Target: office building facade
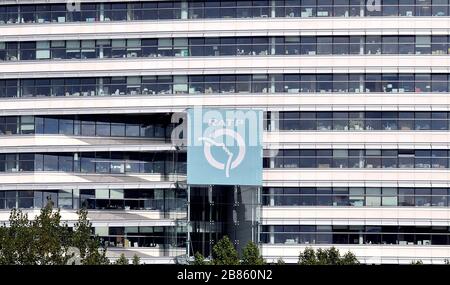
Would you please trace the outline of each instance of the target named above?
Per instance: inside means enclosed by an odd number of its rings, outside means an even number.
[[[352,251],[362,263],[408,263],[417,260],[438,265],[450,258],[450,107],[448,96],[450,89],[450,3],[446,0],[293,0],[216,1],[60,0],[3,0],[0,5],[0,221],[7,221],[11,208],[19,208],[33,216],[50,201],[61,210],[62,219],[71,226],[76,222],[78,209],[86,207],[95,231],[113,260],[123,253],[130,258],[136,253],[144,263],[184,263],[197,251],[209,256],[216,241],[227,234],[239,250],[249,241],[257,242],[265,259],[272,263],[281,258],[288,263],[297,263],[299,253],[307,247],[324,248],[334,246],[343,252]],[[174,144],[172,134],[186,119],[187,110],[199,106],[221,110],[263,110],[263,153],[261,185],[192,185],[187,183],[188,150],[184,144]]]

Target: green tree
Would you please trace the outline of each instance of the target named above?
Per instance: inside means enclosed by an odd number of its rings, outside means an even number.
[[[242,257],[242,262],[240,262],[244,265],[262,265],[266,264],[265,260],[264,259],[261,255],[259,251],[259,249],[257,245],[251,241],[244,247]]]
[[[14,209],[10,212],[9,223],[9,228],[5,225],[2,226],[0,232],[0,265],[32,265],[36,263],[35,258],[34,234],[32,224],[27,215],[18,210]]]
[[[299,258],[298,264],[303,265],[317,265],[318,263],[314,249],[307,247],[304,251],[300,253]]]
[[[280,257],[280,259],[279,257],[276,263],[276,265],[285,265],[285,264],[284,260]]]
[[[359,262],[354,254],[350,252],[346,252],[342,257],[339,252],[336,248],[332,247],[328,249],[319,249],[315,252],[314,249],[308,247],[304,251],[300,253],[299,258],[298,264],[303,265],[354,265],[359,264]]]
[[[210,263],[204,259],[206,258],[199,252],[196,252],[194,256],[194,260],[191,263],[191,265],[207,265]]]
[[[92,226],[87,219],[87,212],[83,210],[79,212],[79,220],[72,232],[68,227],[67,223],[62,223],[61,218],[60,211],[53,209],[53,204],[49,202],[32,221],[28,219],[28,215],[19,210],[14,209],[11,211],[8,227],[5,224],[0,227],[0,265],[54,265],[77,264],[106,264],[110,261],[106,258],[106,252],[99,250],[100,244],[98,238],[92,238]],[[76,256],[79,248],[80,254]]]
[[[133,257],[132,262],[133,265],[140,265],[140,258],[136,253]]]
[[[225,236],[215,244],[213,248],[213,261],[212,261],[214,265],[239,265],[240,261],[238,255],[238,253],[230,240],[227,236]]]
[[[86,209],[81,209],[77,212],[78,216],[78,220],[74,227],[74,231],[72,239],[72,246],[73,246],[79,249],[80,253],[81,264],[86,265],[100,265],[109,264],[109,260],[106,256],[106,249],[101,247],[101,244],[98,236],[92,237],[92,226],[91,222],[87,218],[88,213]]]
[[[3,225],[0,231],[0,264],[21,265],[64,265],[72,256],[68,251],[70,244],[70,232],[66,224],[62,224],[59,210],[54,211],[51,203],[48,203],[32,221],[28,220],[28,215],[17,209],[12,209],[9,220],[9,227]]]
[[[48,203],[45,207],[41,209],[40,215],[36,216],[32,223],[31,229],[34,235],[35,242],[32,243],[34,252],[35,264],[44,265],[65,265],[72,256],[68,251],[70,244],[70,233],[66,223],[62,224],[61,221],[61,217],[59,209],[55,210],[53,208],[52,203]]]
[[[122,253],[118,259],[116,260],[115,265],[129,265],[129,260],[125,257],[126,256]]]
[[[341,259],[340,265],[355,265],[360,264],[360,263],[356,257],[352,252],[348,251],[348,252],[344,254],[344,255]]]

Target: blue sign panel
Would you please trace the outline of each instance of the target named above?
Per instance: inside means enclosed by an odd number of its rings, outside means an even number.
[[[212,109],[193,108],[188,110],[187,163],[187,184],[208,185],[262,185],[262,152],[263,114],[262,110],[248,110]]]

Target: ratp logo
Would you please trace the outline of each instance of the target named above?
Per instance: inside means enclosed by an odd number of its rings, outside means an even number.
[[[234,169],[240,165],[244,159],[246,151],[245,143],[241,135],[235,131],[231,129],[218,129],[208,137],[200,137],[199,140],[204,140],[204,154],[207,161],[211,166],[220,170],[224,170],[226,178],[230,177],[230,170]],[[216,141],[217,138],[223,138],[223,136],[228,136],[235,140],[239,150],[237,156],[227,147],[225,143]],[[227,156],[226,162],[224,163],[218,161],[213,157],[211,149],[212,145],[213,146],[221,147]],[[223,139],[220,140],[223,141]]]
[[[246,110],[212,109],[193,108],[187,111],[187,160],[188,184],[249,185],[260,185],[262,178],[262,124],[263,110]]]

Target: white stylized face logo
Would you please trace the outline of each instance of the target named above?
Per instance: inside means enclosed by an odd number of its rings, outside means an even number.
[[[227,178],[230,176],[230,170],[235,168],[239,166],[242,162],[245,156],[246,150],[245,143],[243,139],[240,134],[231,129],[222,128],[215,131],[207,137],[202,137],[198,139],[204,141],[204,154],[206,159],[211,166],[220,170],[225,170],[225,174]],[[237,156],[228,149],[224,142],[227,140],[222,139],[220,143],[214,140],[222,136],[229,136],[235,140],[239,149]],[[224,163],[217,161],[212,155],[211,150],[211,146],[216,146],[221,147],[228,157],[226,162]],[[236,158],[233,160],[234,156]]]

